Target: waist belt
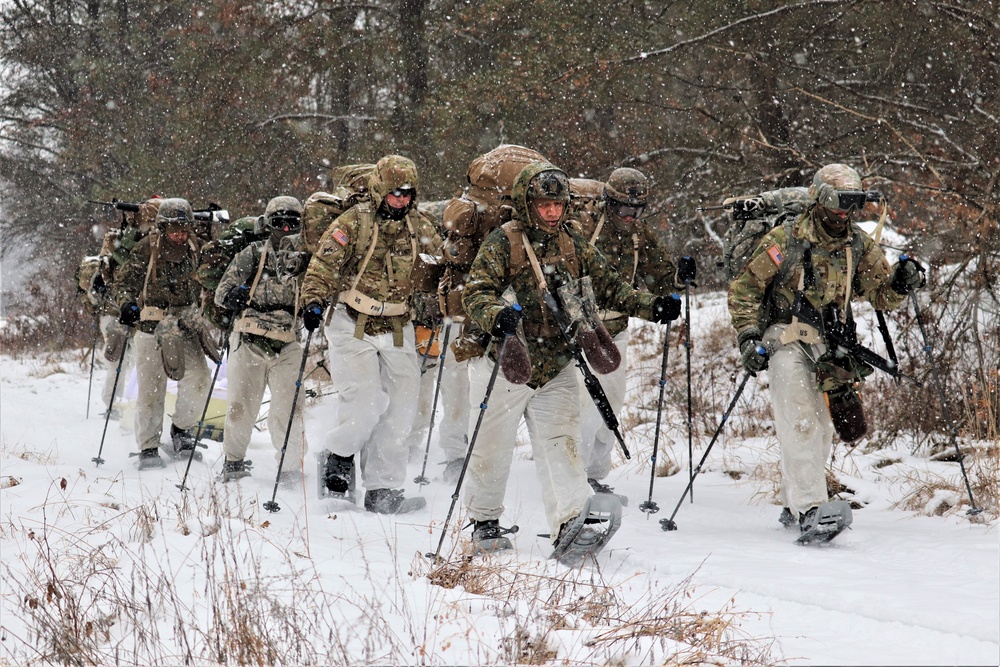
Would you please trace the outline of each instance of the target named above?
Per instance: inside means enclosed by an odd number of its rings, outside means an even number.
[[[405,315],[409,313],[409,305],[405,303],[380,301],[367,296],[356,289],[340,292],[338,300],[357,312],[364,315],[386,317]]]
[[[295,331],[282,328],[277,328],[265,326],[258,321],[244,317],[237,322],[233,327],[236,332],[256,335],[286,343],[294,342],[297,339]]]
[[[523,327],[525,335],[537,338],[551,338],[563,335],[557,325],[547,324],[543,324],[535,322],[522,321]]]
[[[140,321],[151,321],[158,322],[164,320],[167,315],[167,309],[151,306],[144,306],[140,313]]]

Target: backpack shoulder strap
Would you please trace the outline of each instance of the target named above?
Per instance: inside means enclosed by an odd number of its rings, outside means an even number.
[[[508,277],[512,277],[518,275],[528,263],[528,259],[521,240],[521,228],[519,223],[515,220],[511,220],[501,226],[509,242],[510,248],[510,260],[508,266]]]

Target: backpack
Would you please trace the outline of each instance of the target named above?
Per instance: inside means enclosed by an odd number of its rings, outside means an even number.
[[[305,201],[302,219],[302,238],[309,253],[316,253],[321,236],[334,220],[361,201],[369,199],[368,188],[369,179],[375,170],[375,164],[354,164],[335,168],[331,173],[331,182],[335,184],[333,192],[315,192]]]
[[[725,200],[721,207],[730,215],[730,223],[723,237],[723,267],[726,281],[731,282],[743,271],[764,235],[776,227],[787,222],[792,222],[805,212],[814,201],[808,194],[808,189],[804,187],[790,187],[765,192],[753,197],[732,197]]]
[[[600,204],[603,198],[605,183],[597,180],[578,178],[569,178],[570,200],[568,208],[568,217],[576,230],[588,240],[593,235],[600,217]]]

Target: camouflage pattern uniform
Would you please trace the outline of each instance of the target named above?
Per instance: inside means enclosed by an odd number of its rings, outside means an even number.
[[[247,304],[241,311],[232,313],[233,325],[229,343],[227,405],[223,444],[227,462],[244,461],[266,388],[270,389],[268,429],[277,462],[280,458],[287,430],[288,438],[282,473],[301,473],[304,453],[300,402],[297,406],[295,416],[291,413],[302,352],[299,342],[297,310],[299,286],[308,258],[300,235],[302,204],[294,197],[282,196],[270,200],[253,233],[261,240],[252,243],[237,254],[219,280],[214,295],[214,304],[227,311],[226,300],[234,288],[249,287]],[[299,216],[285,232],[279,225],[286,218],[293,218]],[[295,425],[288,432],[289,421]]]
[[[544,305],[533,270],[527,264],[511,276],[512,245],[503,227],[488,236],[473,263],[464,292],[463,305],[468,316],[484,331],[492,331],[498,315],[508,304],[503,295],[510,289],[523,310],[523,322],[531,364],[531,376],[526,385],[514,385],[499,373],[470,458],[465,494],[466,506],[473,521],[497,520],[501,515],[519,421],[524,416],[531,436],[532,450],[553,542],[557,539],[562,525],[579,515],[592,491],[588,484],[579,450],[579,371],[571,364],[572,356],[551,314]],[[544,172],[563,173],[550,164],[542,162],[526,166],[516,180],[512,194],[515,211],[514,219],[504,227],[514,225],[523,230],[540,262],[564,280],[590,275],[599,306],[649,319],[652,314],[654,295],[633,290],[613,269],[603,255],[567,225],[565,209],[558,227],[553,230],[540,227],[533,204],[529,205],[528,193],[534,178]],[[497,352],[492,349],[488,356],[470,361],[470,401],[476,401],[470,415],[470,434],[479,418],[478,402],[483,398]],[[571,277],[572,270],[559,249],[571,244],[580,275]]]
[[[163,340],[153,332],[166,332],[173,337],[178,330],[183,330],[185,318],[198,319],[200,287],[195,279],[198,251],[191,232],[185,245],[177,245],[167,238],[168,221],[163,211],[184,208],[190,213],[190,206],[184,199],[167,199],[162,202],[156,218],[157,227],[137,244],[119,271],[113,287],[114,298],[120,309],[128,304],[136,304],[144,312],[136,326],[135,344],[139,389],[136,419],[136,442],[141,450],[154,449],[160,446],[167,378],[161,349]],[[178,397],[172,420],[174,429],[186,432],[192,430],[200,419],[209,385],[210,377],[204,353],[199,343],[186,334],[176,341],[176,348],[183,356],[184,376],[178,383]]]
[[[791,323],[795,289],[801,284],[808,301],[820,312],[831,303],[846,311],[849,270],[854,273],[849,296],[866,300],[878,309],[895,309],[905,298],[890,287],[892,272],[881,249],[859,226],[851,224],[845,237],[832,237],[821,222],[824,210],[815,204],[794,222],[790,240],[785,226],[776,227],[763,237],[745,268],[730,285],[728,303],[732,322],[741,343],[760,339],[767,350],[771,397],[776,432],[781,448],[782,483],[781,498],[784,505],[801,514],[828,501],[825,467],[830,456],[834,429],[826,402],[818,384],[816,361],[828,350],[824,341],[813,343],[782,338]],[[839,190],[862,190],[861,179],[854,170],[842,165],[829,165],[818,172],[809,193],[815,198],[817,186],[824,181]],[[810,247],[815,285],[806,285],[804,262],[794,260],[806,243]],[[847,253],[850,248],[855,270],[848,266]],[[769,286],[773,291],[772,299],[766,301]],[[789,266],[781,270],[787,260]]]
[[[325,450],[339,457],[350,457],[359,452],[362,477],[366,490],[397,489],[404,483],[408,455],[404,439],[414,422],[420,371],[412,322],[410,277],[415,251],[436,254],[442,242],[430,220],[417,209],[418,176],[413,161],[401,156],[386,156],[379,161],[369,183],[370,202],[363,201],[336,219],[324,232],[306,273],[299,302],[305,306],[315,303],[334,306],[341,301],[345,303],[328,315],[325,333],[329,346],[329,366],[337,409],[324,409],[315,421]],[[389,216],[383,203],[395,189],[412,189],[414,194],[406,213],[400,220]],[[382,304],[401,313],[389,316],[376,315]],[[363,298],[380,302],[361,313]]]
[[[593,217],[579,215],[577,222],[579,232],[606,257],[610,265],[634,288],[648,291],[655,295],[667,296],[684,285],[676,285],[676,268],[656,235],[641,218],[625,220],[610,213],[609,199],[635,206],[645,206],[648,194],[648,185],[645,176],[636,170],[624,168],[614,171],[604,189],[604,196],[594,211]],[[585,462],[588,480],[602,481],[611,470],[611,458],[617,442],[615,435],[607,428],[585,386],[581,382],[580,389],[581,456]],[[602,376],[600,380],[614,413],[620,416],[625,400],[629,340],[628,316],[621,312],[604,310],[600,312],[602,321],[621,353],[622,361],[617,370]],[[615,190],[616,185],[623,191]]]

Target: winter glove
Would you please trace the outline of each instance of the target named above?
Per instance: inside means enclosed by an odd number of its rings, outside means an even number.
[[[103,296],[107,291],[107,286],[103,278],[100,273],[94,275],[92,283],[92,290],[95,294],[99,296]]]
[[[659,296],[654,299],[652,311],[652,321],[657,323],[664,324],[672,321],[678,318],[681,312],[681,302],[680,297],[676,294],[672,294],[667,297]]]
[[[685,284],[691,282],[692,284],[696,277],[696,264],[693,258],[689,256],[684,256],[680,258],[677,267],[677,279],[680,283]]]
[[[745,369],[750,373],[755,374],[767,368],[768,364],[768,356],[765,349],[761,344],[761,335],[759,329],[752,327],[745,330],[738,335],[738,340],[741,356],[741,361]]]
[[[242,284],[236,286],[231,289],[224,299],[223,304],[225,308],[234,311],[241,311],[249,303],[250,289],[247,285]]]
[[[126,326],[133,326],[140,318],[140,310],[138,306],[135,302],[130,302],[123,305],[120,309],[119,323]]]
[[[518,304],[504,307],[498,314],[494,322],[491,332],[493,336],[498,337],[508,336],[516,334],[517,330],[517,326],[523,316],[522,307]]]
[[[915,289],[923,287],[926,283],[925,270],[919,263],[905,255],[901,255],[897,264],[890,285],[893,290],[898,294],[903,295],[907,295]]]
[[[303,323],[306,329],[311,332],[318,328],[322,322],[323,308],[321,304],[317,302],[313,302],[305,307],[302,315],[303,319]]]

